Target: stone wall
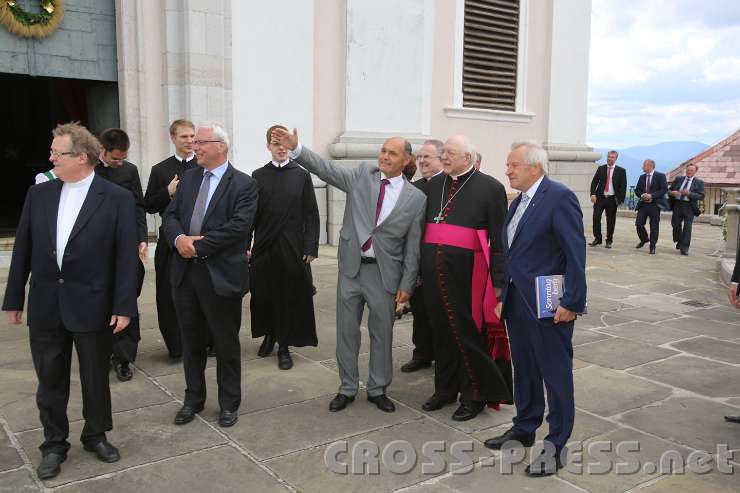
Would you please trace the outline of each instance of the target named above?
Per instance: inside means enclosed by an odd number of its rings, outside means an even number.
[[[44,39],[24,38],[14,35],[0,25],[0,72],[40,76],[110,81],[117,81],[116,56],[116,25],[114,0],[65,0],[64,5],[64,17],[58,29],[50,36]],[[38,1],[18,0],[20,5],[25,9],[32,12],[38,9]]]

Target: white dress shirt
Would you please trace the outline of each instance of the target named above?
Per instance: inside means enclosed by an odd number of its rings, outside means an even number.
[[[221,179],[226,171],[228,167],[228,161],[227,161],[212,170],[211,171],[212,175],[210,179],[208,194],[206,201],[205,208],[207,212],[207,210],[211,199]],[[207,170],[203,170],[204,175]]]
[[[278,162],[274,161],[276,160],[271,160],[271,163],[277,168],[281,168],[288,164],[291,161],[288,159],[284,160],[286,161]]]
[[[690,191],[691,185],[693,178],[694,177],[685,177],[684,182],[683,181],[681,188],[678,190],[682,190],[685,189]],[[688,195],[680,195],[680,200],[683,201],[690,201]]]
[[[77,182],[63,182],[59,203],[57,221],[56,250],[57,264],[61,271],[64,254],[69,237],[88,192],[95,175],[93,171],[87,177]]]
[[[615,193],[613,185],[613,175],[616,165],[611,166],[611,167],[607,165],[607,171],[606,175],[608,182],[608,191],[604,192],[604,196],[611,196],[615,195]]]
[[[393,178],[389,178],[389,183],[385,188],[385,194],[376,226],[377,227],[389,216],[399,197],[404,185],[404,180],[403,175],[399,175]],[[367,251],[361,253],[362,256],[369,257],[376,257],[372,243]],[[387,179],[386,175],[381,171],[381,179]]]

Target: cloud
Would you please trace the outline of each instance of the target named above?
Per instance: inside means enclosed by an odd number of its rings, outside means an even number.
[[[737,45],[740,40],[740,2],[733,0],[652,0],[648,2],[640,0],[593,0],[590,70],[588,140],[591,145],[623,147],[676,140],[699,140],[711,144],[740,127],[740,92],[737,88],[740,80],[740,58],[737,54]]]

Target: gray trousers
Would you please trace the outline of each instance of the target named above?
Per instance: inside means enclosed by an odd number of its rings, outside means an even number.
[[[395,293],[391,294],[384,289],[377,264],[362,264],[357,277],[351,278],[339,273],[337,291],[337,336],[336,355],[341,383],[339,393],[352,397],[358,392],[359,384],[358,358],[361,342],[360,326],[365,303],[369,310],[368,324],[370,339],[369,377],[367,384],[367,396],[375,396],[384,394],[392,379],[393,368],[392,363],[392,331],[395,318]]]

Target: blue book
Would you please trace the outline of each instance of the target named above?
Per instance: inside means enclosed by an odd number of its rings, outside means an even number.
[[[539,319],[546,318],[552,318],[557,308],[560,304],[560,299],[562,298],[564,286],[563,283],[564,275],[552,275],[548,276],[539,276],[535,278],[537,316]]]
[[[564,293],[564,275],[550,275],[548,276],[537,276],[535,279],[536,301],[537,309],[537,317],[540,319],[553,317],[556,310],[560,305],[560,301]],[[585,307],[583,311],[577,315],[588,313]]]

